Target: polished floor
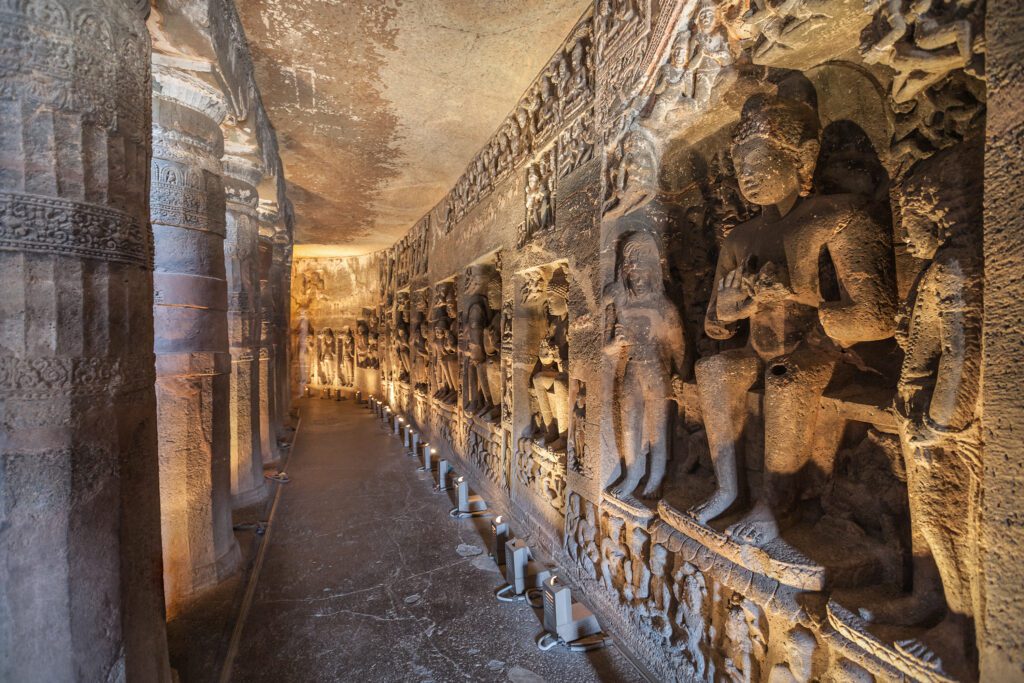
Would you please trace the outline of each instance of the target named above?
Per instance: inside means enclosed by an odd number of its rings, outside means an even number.
[[[541,612],[523,604],[499,603],[493,593],[504,581],[486,552],[485,523],[450,518],[451,494],[433,494],[428,475],[416,471],[416,460],[406,456],[399,442],[382,429],[369,411],[350,400],[339,402],[305,398],[300,404],[301,423],[286,468],[291,481],[283,485],[265,542],[264,557],[242,622],[235,648],[226,648],[231,680],[239,683],[327,681],[411,681],[419,683],[457,681],[624,681],[645,680],[615,646],[589,653],[572,653],[560,648],[541,653],[533,642],[541,630]]]

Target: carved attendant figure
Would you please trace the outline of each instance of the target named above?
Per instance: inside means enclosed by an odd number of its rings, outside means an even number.
[[[347,326],[343,329],[342,338],[342,366],[344,373],[344,380],[346,385],[351,386],[354,384],[355,375],[354,371],[355,363],[355,339],[351,327]]]
[[[542,179],[537,165],[533,165],[528,169],[527,176],[526,201],[526,233],[528,237],[547,229],[552,223],[551,203],[546,181]]]
[[[622,598],[620,587],[624,582],[625,571],[624,566],[629,551],[623,542],[625,521],[616,517],[607,517],[607,536],[601,541],[601,567],[602,579],[607,590],[618,599]]]
[[[546,332],[539,345],[538,352],[538,366],[532,376],[531,380],[540,413],[540,426],[544,445],[555,451],[564,451],[566,447],[568,426],[568,377],[567,373],[568,355],[567,329],[568,325],[568,280],[562,267],[555,269],[547,283],[545,306]]]
[[[400,372],[399,377],[400,381],[408,382],[410,378],[411,366],[410,333],[409,315],[408,310],[409,296],[406,292],[397,296],[397,308],[395,318],[395,342]]]
[[[750,201],[763,207],[761,215],[734,228],[723,241],[704,327],[709,337],[725,340],[735,335],[742,320],[749,320],[749,336],[746,348],[729,350],[698,361],[695,373],[717,480],[716,493],[690,512],[703,524],[721,514],[735,501],[738,491],[737,451],[746,418],[746,393],[764,370],[764,437],[765,451],[763,491],[751,513],[727,531],[736,540],[761,546],[779,535],[778,519],[791,513],[798,494],[796,479],[808,460],[819,401],[845,346],[892,337],[896,312],[890,229],[879,222],[869,200],[857,195],[832,195],[808,198],[819,146],[817,111],[805,100],[758,95],[747,101],[734,135],[732,153],[742,194]],[[842,297],[837,301],[823,301],[819,288],[819,257],[826,248],[835,268]]]
[[[973,624],[980,594],[977,540],[982,472],[979,408],[983,297],[981,240],[974,223],[981,213],[982,171],[965,160],[981,158],[977,148],[960,146],[921,162],[901,191],[901,216],[912,255],[930,261],[918,279],[906,334],[900,338],[905,354],[896,406],[907,474],[914,562],[913,593],[861,613],[871,621],[912,625],[928,622],[946,611],[943,619],[921,638],[921,642],[904,641],[897,646],[925,660],[941,660],[942,669],[955,676],[965,676],[970,668],[961,655],[974,647]]]
[[[611,314],[606,323],[611,331],[604,350],[614,364],[615,379],[614,384],[615,427],[619,452],[622,460],[622,477],[612,492],[621,497],[631,495],[646,472],[648,476],[642,496],[654,496],[661,488],[668,457],[669,402],[681,391],[685,352],[683,329],[678,313],[664,292],[658,245],[653,237],[646,233],[630,233],[620,243],[617,279],[605,292],[606,311]]]
[[[469,413],[488,414],[494,409],[488,371],[486,343],[485,337],[495,314],[489,307],[486,292],[489,281],[493,278],[494,270],[492,266],[485,264],[477,264],[467,269],[465,286],[466,296],[466,333],[467,345],[465,353],[467,376],[469,384],[465,391],[469,401],[466,407]]]

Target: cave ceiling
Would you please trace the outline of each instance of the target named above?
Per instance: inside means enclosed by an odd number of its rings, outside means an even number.
[[[391,245],[443,197],[539,72],[592,0],[386,0],[240,0],[238,5],[256,67],[257,82],[279,138],[289,194],[296,211],[296,255],[359,255]]]

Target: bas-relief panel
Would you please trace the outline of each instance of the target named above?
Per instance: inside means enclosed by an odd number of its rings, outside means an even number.
[[[516,155],[484,154],[430,220],[444,227],[428,248],[430,269],[382,265],[380,333],[393,347],[391,377],[418,390],[417,406],[435,435],[500,491],[528,525],[556,528],[563,541],[556,551],[606,621],[663,680],[970,680],[976,677],[974,638],[980,596],[976,548],[981,461],[978,415],[981,293],[979,135],[985,122],[980,3],[917,6],[881,2],[854,11],[844,3],[660,3],[600,0],[582,53],[594,66],[582,81],[596,100],[564,117],[576,50],[572,38],[495,139]],[[508,262],[496,276],[481,255],[501,246]]]

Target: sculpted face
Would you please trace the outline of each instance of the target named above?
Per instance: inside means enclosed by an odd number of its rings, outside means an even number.
[[[699,11],[695,19],[695,25],[701,32],[706,34],[711,32],[715,27],[717,20],[715,10],[711,8],[704,8]]]
[[[775,205],[800,193],[801,181],[797,161],[792,153],[774,144],[767,138],[757,138],[738,145],[734,147],[733,154],[737,177],[741,192],[748,201],[761,206]]]
[[[624,270],[626,271],[626,282],[627,288],[637,296],[641,297],[653,291],[653,284],[650,271],[637,263],[629,263]]]
[[[932,217],[925,215],[918,211],[904,209],[902,217],[902,222],[907,234],[907,246],[910,253],[918,259],[929,260],[933,258],[940,245],[940,241],[937,228]]]

